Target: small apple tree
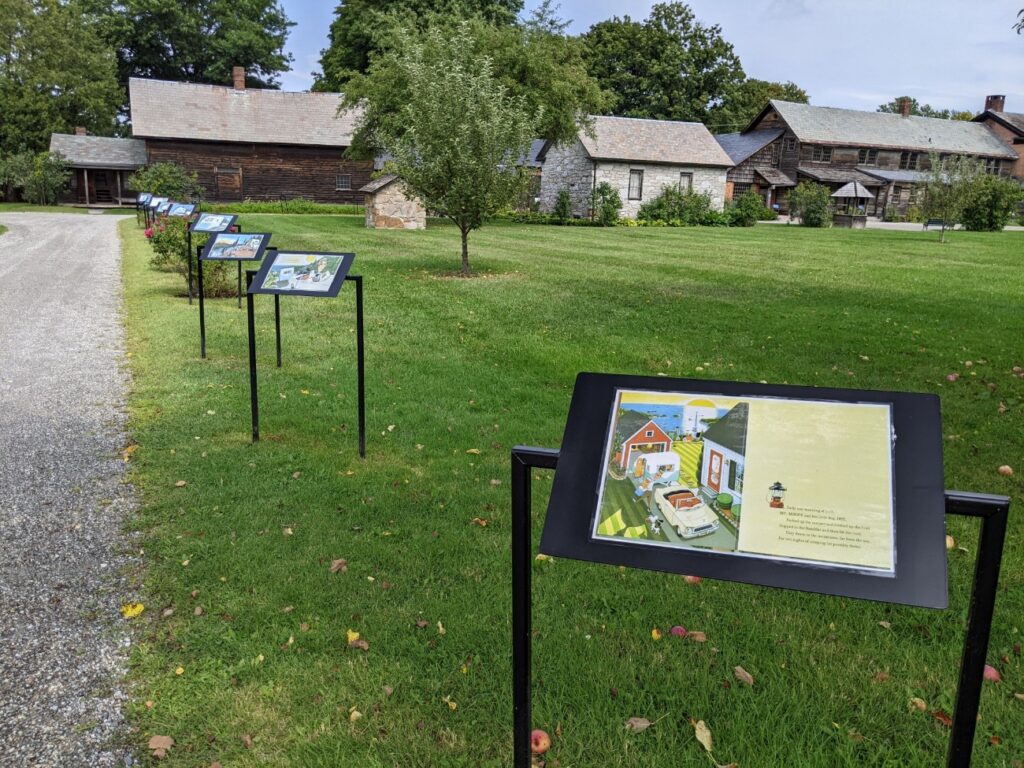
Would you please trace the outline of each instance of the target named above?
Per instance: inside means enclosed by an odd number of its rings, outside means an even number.
[[[940,242],[945,242],[945,232],[947,227],[952,228],[960,220],[969,189],[973,181],[984,173],[981,164],[975,159],[964,156],[949,156],[943,157],[933,152],[930,157],[930,166],[924,181],[925,198],[923,208],[924,215],[929,219],[942,219]]]
[[[496,78],[490,57],[477,55],[471,26],[465,22],[449,27],[434,24],[421,33],[407,28],[396,30],[389,50],[374,61],[363,83],[363,125],[370,128],[374,145],[391,156],[386,169],[400,176],[408,193],[455,223],[462,236],[462,275],[470,275],[468,234],[483,225],[487,217],[512,204],[522,192],[528,177],[516,161],[527,153],[538,116],[529,113],[523,98],[512,96]]]

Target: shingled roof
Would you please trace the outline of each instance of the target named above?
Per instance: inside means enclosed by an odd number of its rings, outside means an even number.
[[[826,145],[872,147],[995,157],[1013,159],[1017,157],[986,125],[973,122],[865,111],[814,106],[777,100],[772,100],[751,125],[756,125],[768,110],[773,108],[802,142]]]
[[[372,194],[377,192],[399,179],[399,176],[394,174],[386,174],[375,179],[362,187],[358,191],[362,193]]]
[[[735,164],[739,164],[784,134],[784,128],[774,128],[750,131],[745,133],[716,134],[714,137]]]
[[[55,133],[51,135],[50,152],[59,153],[72,168],[88,168],[132,170],[147,164],[145,142],[136,139],[112,138]]]
[[[356,110],[337,115],[342,95],[336,93],[290,92],[265,89],[238,89],[223,86],[131,78],[129,88],[133,134],[138,137],[149,138],[335,147],[349,147],[359,114]]]
[[[974,122],[980,122],[987,118],[990,118],[1000,123],[1020,136],[1024,136],[1024,114],[1020,113],[998,112],[988,110],[974,118]]]
[[[594,138],[582,129],[577,136],[589,156],[595,160],[682,165],[733,167],[734,163],[703,124],[671,121],[602,116],[592,116]],[[538,159],[544,160],[550,141],[538,155]]]
[[[748,404],[740,402],[736,405],[720,419],[714,423],[703,433],[702,438],[705,442],[713,442],[741,455],[745,455],[748,415]]]

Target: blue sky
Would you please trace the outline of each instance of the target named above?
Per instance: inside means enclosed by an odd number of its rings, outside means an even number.
[[[813,104],[870,110],[898,95],[908,94],[934,106],[981,111],[986,94],[1006,94],[1008,111],[1024,112],[1024,37],[1014,33],[1012,25],[1023,0],[830,0],[691,0],[690,5],[703,23],[720,25],[727,40],[733,43],[748,76],[769,80],[792,80],[809,92]],[[304,90],[310,87],[336,6],[336,0],[281,0],[289,16],[297,24],[291,31],[287,48],[294,55],[293,71],[281,77],[286,90]],[[612,0],[561,0],[561,16],[573,20],[571,31],[579,34],[596,22],[615,15],[644,19],[653,2]],[[528,9],[537,3],[527,0]]]

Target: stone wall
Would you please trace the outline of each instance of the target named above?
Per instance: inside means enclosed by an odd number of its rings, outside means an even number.
[[[589,218],[591,193],[593,186],[594,164],[586,152],[581,142],[577,138],[571,145],[554,145],[549,148],[543,164],[540,189],[540,210],[545,213],[551,213],[554,209],[560,190],[567,189],[571,194],[573,215],[582,218]]]
[[[727,169],[677,165],[601,162],[598,167],[597,184],[607,182],[618,191],[623,203],[621,216],[625,218],[635,218],[641,205],[657,197],[665,186],[679,189],[681,173],[692,173],[692,188],[695,193],[705,193],[710,196],[713,208],[720,211],[724,209]],[[628,200],[630,170],[644,170],[642,200]]]
[[[374,193],[366,195],[365,206],[365,223],[367,228],[408,229],[426,229],[426,210],[417,200],[408,198],[405,194],[401,182],[393,182]]]

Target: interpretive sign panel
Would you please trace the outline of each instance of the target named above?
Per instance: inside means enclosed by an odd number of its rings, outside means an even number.
[[[543,553],[622,565],[939,608],[946,606],[945,508],[938,399],[933,395],[810,388],[708,381],[582,374],[577,381],[541,545]]]
[[[191,227],[192,232],[199,233],[218,233],[225,232],[233,226],[238,216],[228,214],[200,213],[198,217],[193,223]]]
[[[324,297],[336,297],[354,260],[354,253],[294,252],[279,251],[264,261],[249,290],[249,294],[273,294]]]
[[[154,196],[150,198],[148,203],[148,207],[152,209],[157,209],[161,205],[165,204],[169,202],[169,198],[165,197]]]
[[[156,213],[161,215],[165,215],[173,204],[173,203],[167,200],[162,201],[156,207]]]
[[[234,233],[222,232],[210,238],[201,256],[202,260],[221,261],[256,261],[262,258],[271,238],[271,233]]]
[[[138,194],[137,200],[137,204],[141,206],[147,205],[152,198],[152,194],[143,192]]]
[[[186,218],[191,216],[195,211],[197,205],[191,204],[172,202],[168,210],[168,216]]]

